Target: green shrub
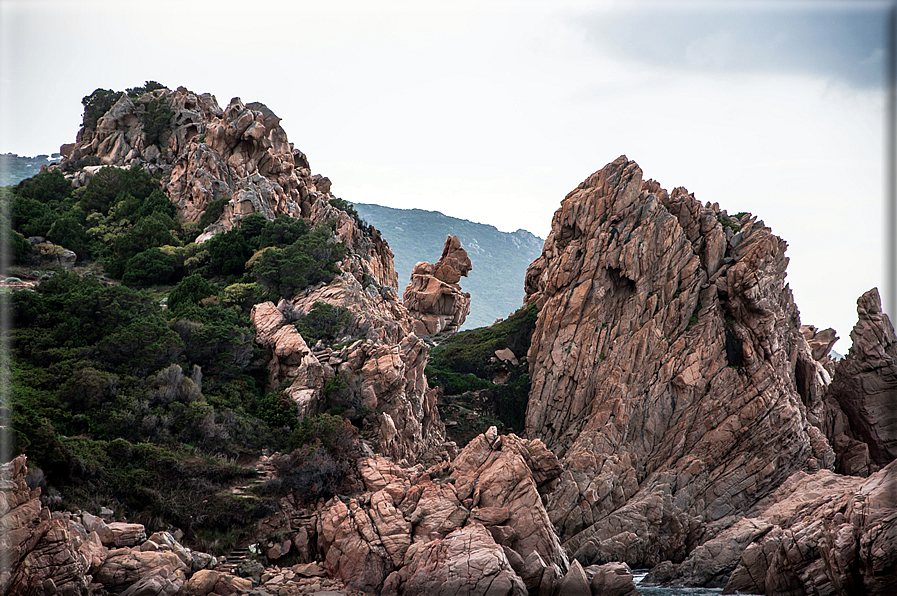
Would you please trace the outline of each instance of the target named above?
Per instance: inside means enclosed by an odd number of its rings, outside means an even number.
[[[198,274],[193,274],[183,279],[173,288],[168,297],[168,310],[172,315],[176,315],[188,309],[188,307],[197,305],[201,299],[209,297],[216,294],[214,287],[204,278]]]
[[[223,214],[225,206],[226,206],[230,199],[226,196],[222,196],[210,202],[206,207],[201,216],[199,224],[202,229],[215,222]]]
[[[147,93],[160,89],[167,89],[167,87],[155,81],[146,81],[145,85],[127,89],[126,92],[131,99],[137,99]]]
[[[337,264],[345,254],[345,244],[335,242],[329,229],[319,226],[309,233],[300,237],[292,244],[284,248],[270,248],[264,251],[252,265],[251,272],[270,292],[280,297],[291,298],[300,290],[318,283],[329,283],[339,272]]]
[[[152,145],[159,145],[163,134],[171,130],[171,120],[174,114],[168,103],[166,98],[162,97],[154,98],[147,102],[145,110],[141,116],[141,121],[146,137],[147,144]]]
[[[130,258],[127,262],[122,279],[123,284],[131,286],[145,286],[170,283],[177,280],[179,273],[181,273],[177,258],[173,255],[165,253],[157,247],[153,247]]]
[[[268,393],[259,399],[256,411],[256,416],[270,427],[275,428],[289,427],[295,429],[297,425],[296,405],[286,394],[280,393]]]
[[[318,301],[314,303],[313,307],[309,313],[301,318],[295,325],[300,334],[309,346],[313,346],[320,340],[327,342],[332,342],[340,336],[346,327],[352,320],[352,313],[347,308]]]
[[[60,200],[71,195],[73,189],[70,181],[58,170],[44,170],[31,178],[21,181],[16,188],[16,194],[21,197],[32,199],[44,204]]]
[[[82,104],[84,108],[82,119],[82,126],[88,128],[92,129],[96,128],[97,122],[116,102],[121,94],[110,89],[104,89],[98,88],[91,94],[82,98]]]

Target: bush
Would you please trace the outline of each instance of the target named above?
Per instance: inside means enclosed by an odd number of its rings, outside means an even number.
[[[187,310],[188,307],[198,305],[200,300],[216,294],[215,290],[208,281],[198,274],[193,274],[183,279],[173,288],[168,297],[168,310],[172,315],[176,315],[181,312]]]
[[[141,121],[146,137],[147,144],[152,145],[158,145],[164,133],[171,130],[171,120],[174,114],[167,101],[164,97],[158,97],[150,100],[146,105],[144,113],[141,116]]]
[[[281,428],[285,427],[296,428],[297,424],[296,405],[288,396],[282,393],[268,393],[258,400],[255,415],[269,426],[273,428]]]
[[[338,338],[346,327],[352,320],[352,313],[347,308],[318,301],[314,303],[312,310],[295,324],[296,328],[309,346],[313,346],[320,340],[331,342]]]
[[[300,290],[321,282],[328,283],[340,272],[336,264],[345,256],[345,245],[335,242],[329,229],[319,226],[306,235],[300,237],[294,244],[282,249],[270,248],[261,253],[251,267],[252,274],[270,291],[280,297],[291,298]]]
[[[223,213],[225,207],[229,201],[229,197],[223,196],[210,202],[206,207],[201,216],[199,224],[200,228],[204,229],[209,225],[215,222]]]
[[[128,95],[131,99],[138,99],[143,95],[159,89],[167,89],[167,87],[155,81],[146,81],[144,86],[140,86],[132,88],[128,88],[126,91]]]
[[[84,108],[82,119],[82,126],[88,128],[92,129],[96,128],[98,120],[116,103],[121,93],[108,89],[104,89],[98,88],[91,94],[82,98],[82,104]]]
[[[30,178],[20,182],[16,188],[16,194],[21,197],[32,199],[45,204],[62,199],[71,195],[73,189],[70,181],[58,170],[45,170]]]
[[[123,284],[131,286],[147,286],[157,284],[166,284],[176,280],[181,273],[177,258],[173,255],[165,253],[157,247],[153,247],[130,258],[127,262],[122,279]]]

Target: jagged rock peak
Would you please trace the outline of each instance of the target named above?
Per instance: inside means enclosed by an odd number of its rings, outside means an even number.
[[[312,174],[306,156],[290,142],[275,113],[260,102],[244,103],[235,97],[223,111],[212,94],[195,94],[182,86],[175,90],[157,89],[134,99],[124,92],[94,125],[87,121],[78,132],[76,144],[61,146],[63,161],[53,167],[65,171],[75,186],[82,186],[103,165],[123,167],[139,165],[151,172],[163,174],[162,188],[177,207],[181,220],[197,223],[208,208],[216,209],[216,219],[205,227],[197,242],[203,242],[217,233],[233,228],[248,214],[258,212],[270,220],[281,214],[305,218],[314,225],[334,220],[337,238],[346,243],[349,253],[341,267],[363,281],[367,275],[378,284],[398,289],[398,280],[393,265],[393,254],[378,232],[358,219],[332,194],[330,179]],[[152,109],[156,120],[147,118]]]
[[[880,295],[876,287],[861,296],[857,302],[858,320],[850,335],[853,343],[846,357],[836,364],[834,378],[826,394],[827,420],[830,436],[835,437],[834,444],[837,455],[838,470],[844,473],[865,476],[897,458],[897,337],[888,315],[882,311]]]
[[[526,435],[540,438],[561,457],[565,470],[558,489],[549,496],[549,513],[569,553],[583,564],[617,560],[650,567],[664,559],[679,560],[697,545],[733,523],[734,517],[767,495],[794,472],[833,467],[834,455],[821,429],[826,376],[800,332],[799,315],[785,281],[785,243],[749,213],[731,216],[716,204],[701,204],[683,187],[669,193],[653,180],[643,181],[640,166],[622,156],[588,178],[564,199],[554,218],[542,255],[528,268],[525,301],[541,307],[528,356],[532,386],[526,417]]]
[[[441,257],[435,264],[420,262],[415,265],[411,275],[411,281],[404,291],[403,302],[414,320],[414,331],[419,335],[430,335],[443,332],[456,332],[463,324],[470,311],[470,294],[461,291],[460,278],[467,275],[473,266],[467,253],[461,246],[458,237],[450,234],[445,242]]]

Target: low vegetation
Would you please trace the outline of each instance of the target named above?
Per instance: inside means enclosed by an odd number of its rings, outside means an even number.
[[[529,348],[538,313],[533,304],[517,311],[506,320],[491,326],[458,333],[450,337],[430,352],[430,360],[425,372],[431,386],[440,386],[446,396],[461,396],[461,401],[465,401],[468,407],[481,411],[485,417],[499,420],[508,429],[518,433],[522,431],[530,386],[530,381],[525,356]],[[517,365],[503,362],[496,358],[495,351],[508,348],[521,360]],[[480,391],[476,399],[468,394]]]
[[[1,190],[11,218],[4,221],[13,242],[13,265],[24,271],[44,267],[26,238],[38,236],[77,252],[79,273],[58,270],[30,291],[15,292],[8,298],[15,325],[10,332],[12,351],[12,427],[0,429],[14,444],[13,455],[26,452],[47,504],[55,508],[96,510],[111,506],[119,517],[144,523],[150,531],[176,526],[186,531],[186,544],[224,551],[258,518],[273,511],[277,490],[249,498],[229,492],[229,486],[248,483],[255,470],[234,464],[253,460],[263,449],[289,453],[289,490],[324,489],[314,478],[326,477],[339,487],[355,431],[341,416],[299,420],[292,400],[279,391],[267,391],[266,355],[256,342],[248,314],[254,303],[282,298],[333,278],[346,251],[329,225],[311,228],[303,221],[282,216],[271,222],[258,213],[245,218],[241,226],[197,246],[193,241],[200,227],[180,223],[175,207],[160,190],[159,180],[138,167],[127,169],[107,167],[98,171],[86,186],[75,190],[59,171],[48,171]],[[344,312],[316,308],[304,322],[324,338],[346,325]],[[99,94],[88,104],[99,106],[107,95]]]

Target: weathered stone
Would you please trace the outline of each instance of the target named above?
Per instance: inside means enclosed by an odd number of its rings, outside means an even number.
[[[575,559],[567,572],[558,584],[559,593],[572,596],[591,596],[590,584],[582,567]]]
[[[897,591],[897,505],[894,489],[897,484],[897,462],[893,462],[867,479],[835,475],[823,470],[812,476],[797,474],[784,485],[771,506],[759,518],[773,525],[770,530],[755,538],[744,549],[723,593],[756,593],[770,596],[798,593],[887,595]]]
[[[592,571],[590,583],[591,595],[596,596],[638,596],[639,593],[635,586],[631,570],[626,563],[613,562],[598,566],[586,571]]]
[[[146,552],[135,549],[120,548],[110,551],[103,565],[94,576],[94,581],[102,584],[108,591],[121,592],[143,581],[146,586],[155,577],[160,579],[159,585],[175,585],[178,580],[183,584],[185,577],[186,566],[177,555],[169,551]]]
[[[827,404],[826,429],[838,455],[838,471],[865,476],[897,458],[897,336],[887,314],[882,311],[878,289],[872,289],[858,299],[858,321],[851,333],[852,345],[846,357],[836,364],[834,378],[826,394]]]
[[[449,235],[446,240],[440,259],[434,264],[423,262],[416,264],[411,275],[411,280],[404,292],[403,303],[414,320],[414,332],[419,335],[429,335],[445,332],[449,333],[456,332],[463,323],[470,310],[470,295],[461,291],[460,278],[467,275],[471,268],[471,262],[465,250],[461,248],[459,238]]]
[[[434,596],[453,596],[457,594],[467,594],[473,596],[481,596],[486,594],[523,596],[527,594],[526,588],[509,563],[501,547],[495,544],[487,530],[479,523],[455,530],[440,540],[416,543],[409,549],[405,565],[398,571],[390,586],[390,591],[384,590],[383,594],[430,594]]]
[[[543,253],[527,270],[525,303],[541,307],[528,356],[532,386],[526,417],[526,435],[541,438],[560,458],[565,470],[547,508],[568,552],[583,564],[615,559],[644,567],[685,556],[692,548],[721,531],[795,472],[833,466],[834,455],[818,425],[822,427],[824,379],[799,329],[798,313],[785,282],[785,243],[748,213],[732,218],[716,205],[703,205],[681,187],[669,194],[654,181],[643,181],[639,166],[623,156],[591,176],[565,198],[555,216]],[[814,373],[796,383],[796,368]]]

